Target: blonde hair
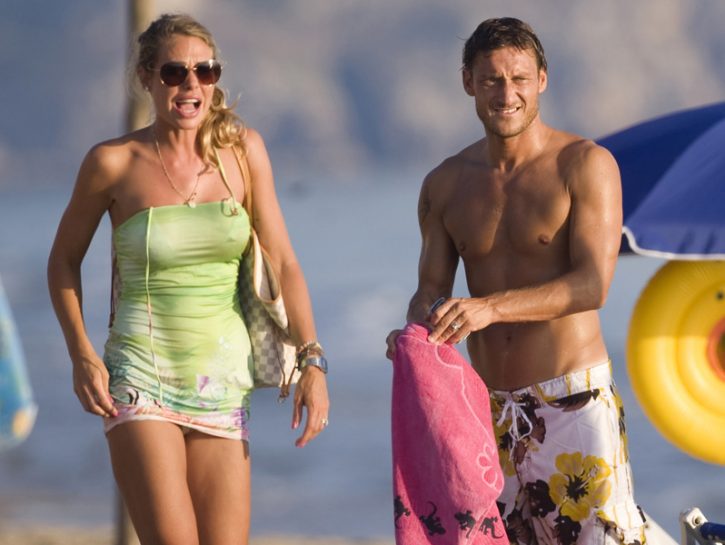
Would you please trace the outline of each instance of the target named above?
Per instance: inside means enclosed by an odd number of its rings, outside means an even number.
[[[180,35],[198,38],[205,42],[213,51],[213,57],[218,60],[219,51],[209,30],[189,15],[181,14],[163,14],[151,23],[147,29],[138,36],[137,40],[134,66],[136,74],[143,70],[148,72],[154,69],[159,51],[165,42],[174,35]],[[244,123],[233,110],[234,104],[227,106],[225,92],[215,85],[210,108],[197,133],[197,141],[201,151],[202,159],[208,164],[216,164],[214,149],[237,146],[243,151]]]

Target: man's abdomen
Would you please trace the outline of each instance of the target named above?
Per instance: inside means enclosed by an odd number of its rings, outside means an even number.
[[[502,390],[512,390],[554,378],[575,371],[588,368],[607,361],[608,355],[601,333],[597,311],[588,311],[545,322],[507,323],[495,324],[470,336],[468,343],[468,350],[474,367],[489,387]]]

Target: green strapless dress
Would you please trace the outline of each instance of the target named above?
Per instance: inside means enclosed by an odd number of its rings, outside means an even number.
[[[231,198],[220,202],[202,203],[193,208],[183,205],[169,205],[142,210],[117,227],[112,233],[121,290],[105,347],[104,360],[110,375],[110,391],[119,412],[117,417],[104,419],[106,432],[124,421],[149,419],[168,421],[217,436],[246,440],[250,393],[253,388],[251,347],[238,302],[237,285],[240,257],[248,242],[250,231],[249,220],[242,206]]]

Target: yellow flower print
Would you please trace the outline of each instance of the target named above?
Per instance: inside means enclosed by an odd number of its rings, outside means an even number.
[[[592,456],[587,456],[582,459],[582,454],[578,452],[570,453],[563,453],[557,456],[555,464],[560,473],[552,475],[549,482],[550,494],[551,498],[559,508],[560,514],[578,522],[588,517],[591,510],[596,509],[608,500],[611,490],[611,483],[607,480],[612,470],[603,459]]]

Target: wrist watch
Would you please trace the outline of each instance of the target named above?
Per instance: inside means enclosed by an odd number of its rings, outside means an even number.
[[[319,368],[323,373],[328,374],[328,365],[327,361],[325,357],[320,355],[315,356],[308,356],[304,358],[297,362],[296,370],[302,371],[305,367],[309,366],[313,366]]]

